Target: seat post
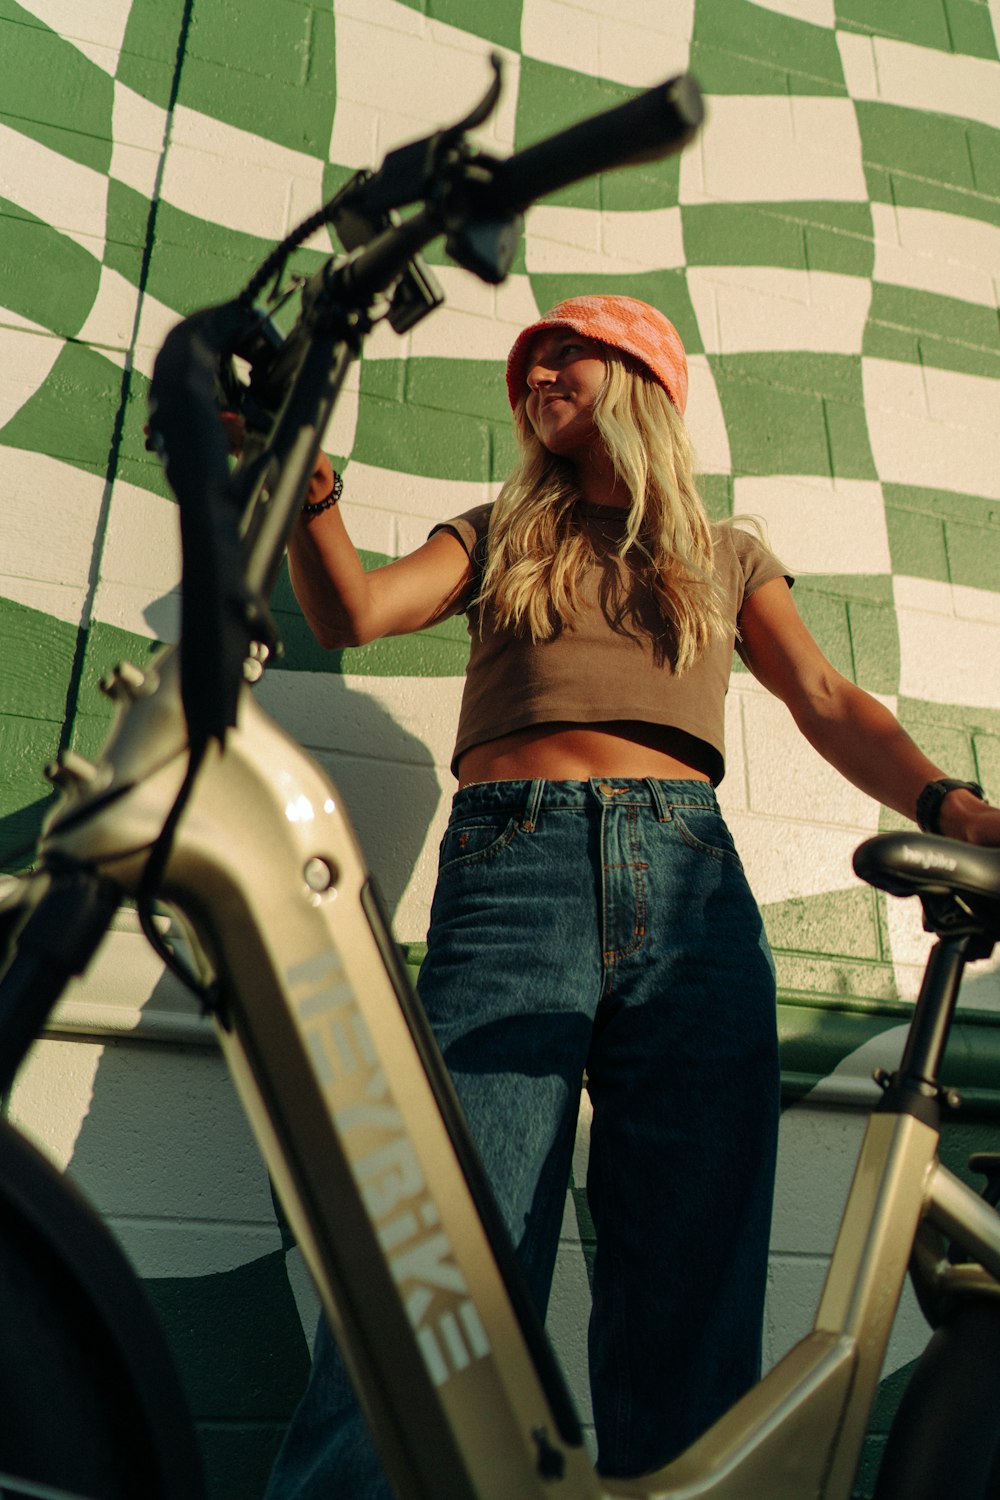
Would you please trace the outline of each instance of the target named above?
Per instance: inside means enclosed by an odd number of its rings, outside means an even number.
[[[973,933],[939,937],[929,957],[899,1067],[893,1075],[880,1107],[884,1109],[900,1109],[901,1094],[918,1095],[935,1102],[939,1092],[938,1075],[956,1007],[960,984]]]

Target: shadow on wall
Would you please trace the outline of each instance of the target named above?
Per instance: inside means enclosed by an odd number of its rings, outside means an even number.
[[[36,845],[40,835],[43,821],[56,804],[56,793],[50,793],[22,807],[0,816],[0,869],[16,873],[27,869],[34,864]]]

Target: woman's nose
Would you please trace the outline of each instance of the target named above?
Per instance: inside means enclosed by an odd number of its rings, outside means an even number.
[[[554,378],[555,372],[546,364],[542,361],[537,361],[529,367],[526,378],[529,389],[535,391],[542,387],[551,383]]]

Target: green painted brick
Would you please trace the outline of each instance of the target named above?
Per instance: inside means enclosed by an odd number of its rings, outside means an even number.
[[[44,817],[53,804],[53,795],[43,775],[43,768],[55,758],[60,745],[60,725],[35,718],[21,718],[4,713],[0,718],[0,763],[3,767],[3,775],[0,779],[0,869],[7,871],[26,869],[33,861],[34,850]]]
[[[785,352],[780,353],[709,356],[727,426],[734,473],[834,474],[840,478],[877,478],[868,438],[861,382],[861,359],[851,356]]]
[[[60,725],[38,717],[20,717],[7,713],[0,717],[0,760],[5,770],[0,782],[0,813],[7,814],[47,796],[47,785],[42,771],[58,750]]]
[[[147,449],[144,428],[149,419],[149,379],[133,366],[124,379],[124,406],[117,450],[114,456],[115,478],[165,498],[173,498],[160,461],[155,454]]]
[[[794,591],[797,607],[807,626],[836,669],[849,678],[853,677],[854,662],[847,608],[843,600],[827,592],[810,577],[797,579]]]
[[[46,613],[8,599],[0,599],[0,634],[3,668],[0,672],[0,713],[61,723],[66,712],[66,697],[77,646],[78,632],[76,627]]]
[[[352,458],[368,464],[426,476],[473,481],[489,479],[491,447],[489,424],[457,414],[390,403],[361,394]]]
[[[912,513],[938,517],[944,522],[954,520],[964,524],[995,528],[1000,527],[1000,502],[981,496],[913,485],[905,486],[886,483],[882,486],[886,504]]]
[[[637,91],[529,57],[521,57],[515,132],[515,148],[520,149],[571,125],[583,118],[603,112],[623,102]]]
[[[601,175],[595,179],[598,191],[598,206],[603,210],[611,212],[637,210],[650,210],[674,206],[678,203],[680,162],[678,154],[653,163],[628,165],[614,172]],[[554,195],[550,202],[568,201]]]
[[[111,159],[113,103],[113,79],[79,50],[12,0],[7,0],[3,20],[4,40],[0,50],[0,121],[66,157],[99,172],[107,172]]]
[[[921,720],[929,725],[950,727],[960,729],[969,735],[978,732],[1000,735],[1000,710],[977,706],[941,703],[923,700],[905,698],[900,700],[900,713],[906,713],[912,721]]]
[[[464,676],[468,655],[468,643],[455,641],[449,634],[439,634],[437,627],[407,636],[388,638],[359,647],[328,653],[328,670],[375,677],[459,677]]]
[[[722,204],[682,205],[681,211],[685,255],[688,265],[768,265],[800,270],[807,268],[804,224],[795,212],[796,205]]]
[[[187,39],[178,97],[180,103],[285,146],[326,160],[334,116],[336,71],[332,14],[325,14],[312,7],[283,0],[281,4],[259,9],[233,3],[195,6]]]
[[[396,359],[366,359],[362,356],[360,371],[360,392],[363,397],[372,397],[379,401],[403,403],[405,399],[407,371],[406,362],[401,346],[400,358]]]
[[[150,230],[151,208],[150,200],[130,187],[113,179],[109,179],[106,221],[106,235],[103,262],[137,287],[141,284],[146,247]]]
[[[484,360],[444,359],[421,358],[408,360],[405,367],[404,400],[415,405],[451,412],[460,412],[508,425],[511,419],[502,363]]]
[[[975,779],[974,727],[972,722],[962,723],[962,710],[948,718],[944,706],[927,704],[914,700],[900,699],[897,708],[897,716],[902,725],[927,755],[950,775],[962,779]]]
[[[284,1435],[288,1414],[263,1422],[242,1422],[224,1423],[196,1420],[195,1426],[201,1457],[206,1495],[206,1500],[242,1500],[246,1497],[264,1495],[269,1475]]]
[[[889,37],[922,46],[950,51],[950,38],[945,9],[942,0],[907,0],[906,4],[881,4],[873,8],[870,0],[835,0],[836,25],[842,29]]]
[[[1000,130],[971,121],[966,126],[967,151],[972,165],[973,184],[977,192],[985,196],[994,208],[993,223],[999,222],[996,215],[1000,210],[1000,162],[997,157],[1000,152]]]
[[[855,101],[869,194],[872,200],[959,214],[1000,224],[1000,198],[997,188],[997,131],[955,118],[877,102]]]
[[[870,276],[874,265],[874,246],[870,208],[868,204],[829,204],[817,204],[805,227],[808,269],[866,277]]]
[[[953,583],[972,588],[995,591],[1000,580],[1000,525],[980,526],[965,524],[955,519],[945,522],[945,532],[950,578]]]
[[[114,362],[81,344],[67,343],[43,383],[0,431],[0,443],[47,454],[96,474],[105,474],[108,466],[111,436],[121,399],[123,372]]]
[[[284,648],[279,666],[287,670],[378,676],[463,676],[468,658],[468,634],[464,616],[454,617],[424,631],[405,636],[387,638],[362,647],[331,651],[319,645],[305,621],[294,598],[285,565],[274,590],[272,605]],[[361,551],[360,555],[366,569],[383,565],[392,559],[380,553]]]
[[[892,567],[894,574],[944,582],[949,580],[949,569],[944,525],[940,518],[921,514],[904,506],[893,505],[886,499],[885,515]]]
[[[194,1277],[145,1279],[143,1285],[169,1336],[171,1348],[192,1408],[206,1421],[262,1420],[290,1410],[308,1370],[308,1351],[285,1270],[284,1253],[279,1250],[222,1273]]]
[[[846,956],[829,957],[776,950],[775,955],[779,999],[786,1004],[793,1000],[805,1000],[812,1006],[818,997],[825,1001],[848,1002],[854,1011],[864,1015],[866,1005],[870,1010],[898,1000],[898,991],[891,963],[852,959]],[[814,1038],[817,1023],[813,1022],[808,1029]],[[823,1026],[833,1024],[824,1020]]]
[[[923,291],[875,282],[862,353],[870,357],[892,359],[986,377],[1000,378],[1000,337],[996,309]]]
[[[400,0],[408,7],[430,18],[472,33],[514,51],[520,48],[522,0],[493,0],[488,9],[483,7],[479,0]]]
[[[709,517],[714,521],[724,520],[734,514],[733,483],[731,477],[723,474],[706,474],[697,476],[698,490]]]
[[[113,707],[99,690],[99,682],[118,662],[127,661],[144,670],[150,666],[163,643],[107,623],[96,621],[89,626],[85,645],[73,726],[73,745],[84,754],[93,754],[102,744],[113,717]],[[85,748],[77,732],[85,730],[89,748]],[[95,744],[95,735],[101,735]],[[84,720],[91,721],[85,727]]]
[[[767,904],[763,909],[765,925],[772,948],[816,955],[835,955],[876,960],[884,957],[875,910],[875,892],[859,884],[858,888]]]
[[[490,429],[490,480],[494,483],[500,483],[509,475],[518,459],[519,450],[512,423],[508,417],[506,424],[494,424]]]
[[[981,733],[973,733],[973,747],[976,771],[974,778],[986,789],[991,800],[995,802],[1000,800],[1000,734]]]
[[[834,31],[758,7],[736,6],[729,0],[697,0],[689,66],[706,94],[771,94],[846,95],[846,87]]]
[[[276,242],[191,216],[162,200],[156,207],[155,238],[149,261],[146,288],[162,302],[183,312],[237,296],[273,250]],[[285,272],[285,282],[294,274],[310,276],[321,268],[329,255],[314,249],[298,249],[289,257]],[[275,321],[286,332],[298,310],[297,298],[275,315]]]
[[[868,204],[804,203],[767,204],[723,204],[683,205],[681,209],[686,259],[689,265],[763,265],[870,277],[874,263],[871,212]]]
[[[943,0],[952,52],[998,61],[997,42],[989,8],[979,0]]]
[[[132,0],[116,76],[120,81],[143,97],[164,108],[169,104],[175,79],[179,55],[183,46],[184,0]]]
[[[892,605],[890,579],[884,579],[890,596],[883,605],[873,605],[852,600],[848,605],[848,615],[851,637],[855,680],[869,691],[885,695],[898,692],[900,669],[900,647],[895,611]]]
[[[801,586],[815,593],[832,597],[849,605],[856,602],[866,605],[892,607],[893,595],[891,578],[884,574],[851,574],[817,573],[805,575],[796,586],[796,590]]]
[[[0,281],[3,307],[66,338],[78,333],[91,310],[98,290],[101,267],[94,255],[73,240],[10,201],[0,198]],[[45,275],[39,275],[38,267],[45,265]]]

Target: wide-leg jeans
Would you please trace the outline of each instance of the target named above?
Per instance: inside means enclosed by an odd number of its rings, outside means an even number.
[[[438,881],[419,988],[535,1301],[544,1317],[558,1246],[584,1076],[593,1106],[587,1193],[596,1236],[589,1343],[591,1390],[601,1472],[629,1477],[660,1466],[685,1448],[758,1378],[777,1131],[778,1071],[773,968],[760,916],[711,786],[702,782],[607,777],[580,782],[513,781],[475,784],[458,792],[441,848]],[[312,1378],[279,1457],[267,1500],[381,1500],[389,1494],[325,1324],[318,1335]]]

